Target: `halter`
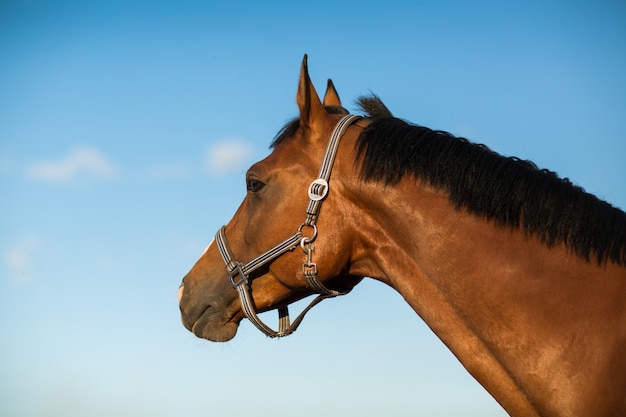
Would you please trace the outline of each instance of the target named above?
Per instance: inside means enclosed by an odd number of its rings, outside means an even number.
[[[317,239],[317,229],[316,224],[321,205],[329,191],[329,182],[340,139],[350,125],[362,117],[355,115],[347,115],[341,119],[335,127],[331,135],[318,176],[310,185],[308,189],[309,203],[306,210],[306,217],[295,233],[265,252],[245,264],[237,261],[227,241],[225,233],[225,226],[221,227],[216,236],[217,247],[224,262],[232,285],[238,292],[242,309],[247,318],[262,332],[269,337],[282,337],[294,333],[307,312],[314,306],[323,300],[345,294],[346,293],[328,289],[319,279],[317,265],[312,260],[314,248],[313,242]],[[261,321],[257,314],[255,306],[250,292],[250,274],[265,265],[271,262],[285,253],[294,250],[299,244],[308,258],[302,265],[302,271],[309,285],[318,294],[291,324],[289,316],[288,306],[280,307],[278,311],[279,319],[279,330],[275,331]],[[311,229],[312,233],[309,237],[303,234],[304,228]]]

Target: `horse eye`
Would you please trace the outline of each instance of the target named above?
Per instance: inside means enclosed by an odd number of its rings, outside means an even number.
[[[247,191],[250,192],[255,193],[261,190],[265,184],[262,182],[256,179],[248,179],[247,182]]]

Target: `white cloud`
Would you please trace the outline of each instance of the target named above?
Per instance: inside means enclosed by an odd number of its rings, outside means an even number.
[[[39,238],[35,236],[24,236],[18,240],[15,244],[4,251],[2,259],[9,273],[9,276],[11,280],[18,283],[30,281],[32,278],[32,273],[33,257],[39,249],[41,245],[41,242]]]
[[[30,178],[47,182],[62,183],[69,182],[80,178],[101,179],[111,179],[116,177],[118,173],[117,167],[109,161],[103,153],[95,149],[87,147],[74,149],[61,159],[35,163],[27,166],[26,173]]]
[[[253,148],[248,142],[230,140],[216,143],[209,148],[207,162],[208,171],[214,175],[221,175],[240,171],[245,168],[249,160],[253,153]]]

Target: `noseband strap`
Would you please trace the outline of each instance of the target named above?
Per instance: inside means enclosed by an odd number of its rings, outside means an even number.
[[[308,189],[309,201],[306,211],[306,218],[295,233],[265,252],[245,264],[237,261],[227,241],[224,225],[216,235],[216,241],[219,252],[226,266],[230,281],[233,286],[238,292],[243,311],[247,318],[262,332],[270,337],[282,337],[293,333],[297,328],[308,311],[314,306],[323,300],[345,294],[341,292],[329,289],[319,280],[317,266],[312,259],[314,248],[313,243],[317,236],[317,229],[316,224],[321,206],[329,191],[329,181],[340,140],[347,128],[362,117],[355,115],[347,115],[340,120],[333,131],[317,178],[311,184]],[[318,294],[294,321],[290,324],[288,306],[278,308],[279,320],[279,330],[275,331],[261,321],[256,311],[256,307],[250,291],[250,274],[288,252],[294,250],[297,246],[301,246],[308,259],[302,264],[302,270],[309,286]],[[312,229],[312,235],[306,237],[303,233],[304,228]]]

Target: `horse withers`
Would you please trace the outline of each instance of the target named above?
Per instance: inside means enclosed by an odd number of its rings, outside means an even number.
[[[247,195],[230,222],[224,226],[182,282],[179,295],[183,324],[198,337],[225,342],[235,336],[239,322],[246,317],[267,336],[278,337],[293,333],[311,307],[323,299],[347,293],[366,276],[377,279],[396,289],[469,371],[512,416],[626,416],[626,214],[549,171],[539,169],[530,162],[500,156],[484,146],[396,119],[376,96],[359,99],[364,116],[349,115],[330,80],[322,102],[309,78],[306,55],[303,61],[297,94],[299,117],[288,123],[275,138],[270,156],[250,167],[246,175]],[[313,293],[319,296],[292,322],[286,306]],[[280,321],[277,331],[261,321],[256,313],[277,309]]]

